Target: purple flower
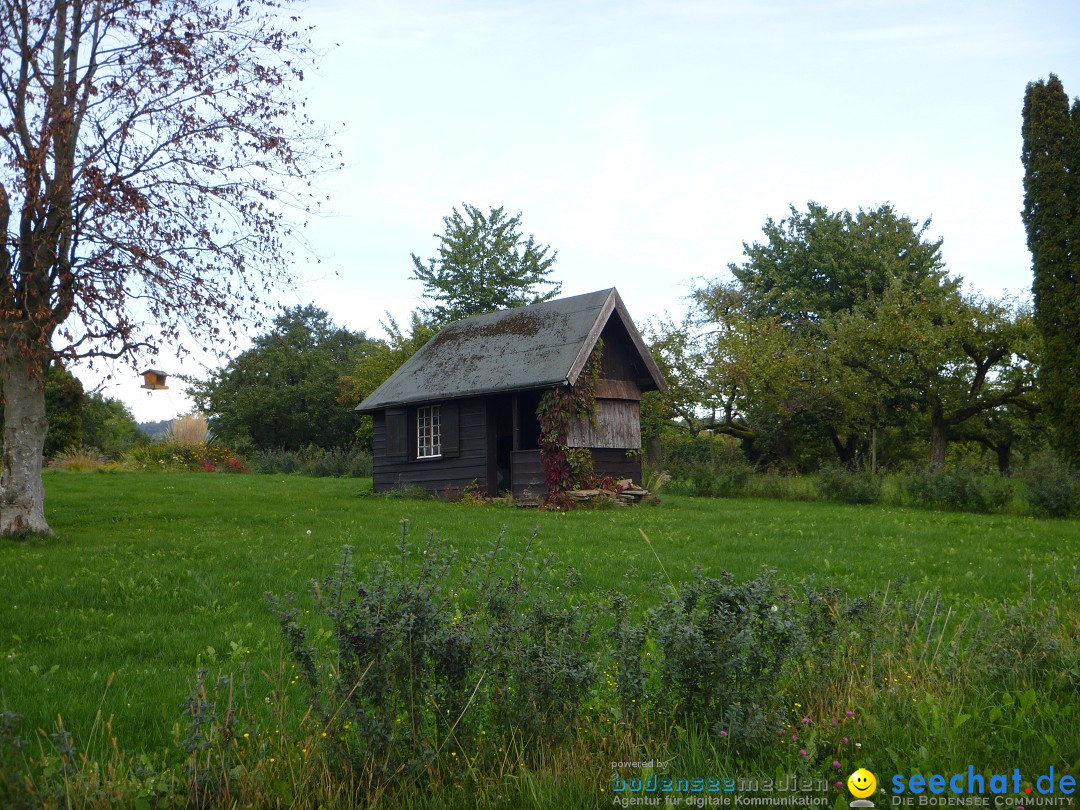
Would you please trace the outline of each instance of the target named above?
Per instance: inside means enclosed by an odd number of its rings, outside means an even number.
[[[804,726],[808,726],[811,722],[810,716],[809,718],[808,716],[803,718],[801,722]]]
[[[728,734],[727,730],[722,730],[721,729],[720,734],[722,737],[726,737],[729,735]]]
[[[795,734],[792,734],[789,740],[793,742],[796,741],[797,737]]]
[[[834,760],[831,766],[835,769],[840,770],[842,766],[840,761],[836,760]]]
[[[845,737],[842,738],[842,744],[846,746],[847,745],[849,744],[849,738],[845,736]]]
[[[807,755],[807,751],[805,748],[801,748],[803,749],[800,749],[799,754],[800,756],[805,758]]]
[[[838,780],[834,784],[835,788],[839,790],[843,790],[844,784],[843,782]]]
[[[839,725],[836,719],[833,719],[831,722],[831,727],[835,728]]]
[[[849,718],[851,718],[854,716],[854,712],[851,710],[846,710],[845,712],[845,716]]]

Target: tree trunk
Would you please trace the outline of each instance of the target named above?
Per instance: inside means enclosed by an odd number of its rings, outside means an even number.
[[[847,469],[855,470],[858,466],[857,462],[858,452],[858,437],[854,435],[849,435],[843,441],[834,429],[830,428],[830,437],[840,462]]]
[[[25,359],[12,350],[1,354],[4,405],[3,459],[0,477],[0,535],[22,535],[35,532],[51,533],[44,514],[44,489],[42,479],[42,457],[47,428],[43,379],[44,367]]]
[[[933,404],[931,411],[931,459],[930,468],[931,472],[942,472],[945,467],[948,438],[948,426],[945,420],[942,407],[938,404]]]
[[[1004,476],[1010,475],[1011,459],[1011,442],[1003,442],[995,447],[997,458],[999,473]]]

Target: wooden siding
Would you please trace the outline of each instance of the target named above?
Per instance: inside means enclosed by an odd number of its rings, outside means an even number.
[[[512,491],[514,498],[521,500],[537,500],[542,501],[546,498],[547,490],[546,480],[540,460],[540,450],[530,450],[528,451],[513,451],[512,456]]]
[[[595,393],[598,398],[608,399],[641,400],[641,388],[632,380],[626,380],[602,378],[596,381]]]
[[[640,454],[636,453],[628,455],[625,450],[609,449],[594,449],[592,452],[595,472],[599,475],[608,475],[617,480],[630,477],[635,483],[641,483],[642,467]]]
[[[608,320],[600,336],[604,342],[604,350],[601,367],[601,377],[606,380],[633,381],[640,391],[642,387],[653,388],[651,376],[638,355],[632,339],[618,317]]]
[[[544,472],[541,464],[539,451],[515,451],[513,455],[513,495],[516,499],[523,500],[543,501],[546,497],[547,489]],[[616,480],[630,478],[636,483],[640,483],[642,470],[640,455],[636,453],[628,454],[625,449],[592,449],[595,472],[599,475],[607,475]]]
[[[386,412],[373,413],[373,478],[375,492],[383,492],[403,484],[419,486],[435,494],[458,492],[474,483],[482,491],[488,491],[488,426],[486,402],[483,398],[471,398],[450,403],[429,403],[433,404],[457,406],[457,452],[455,456],[416,460],[415,437],[416,407],[407,408],[406,433],[410,438],[408,456],[403,458],[391,458],[387,456]],[[454,425],[442,427],[449,437]],[[446,413],[451,413],[455,408],[447,406]]]
[[[598,399],[595,425],[588,419],[577,418],[571,425],[568,438],[568,446],[575,447],[637,449],[641,447],[640,414],[640,404],[636,400]]]

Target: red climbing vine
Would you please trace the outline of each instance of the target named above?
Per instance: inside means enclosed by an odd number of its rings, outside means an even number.
[[[568,502],[564,494],[575,487],[588,486],[595,476],[591,452],[586,448],[569,448],[568,443],[570,427],[576,418],[586,418],[595,423],[596,413],[596,382],[600,375],[604,341],[598,340],[576,384],[550,389],[544,393],[537,408],[537,415],[540,427],[540,458],[547,486],[546,504],[564,508]]]

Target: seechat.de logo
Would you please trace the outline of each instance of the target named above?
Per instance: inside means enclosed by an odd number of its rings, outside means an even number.
[[[865,768],[859,768],[848,777],[847,786],[850,792],[856,799],[850,803],[849,807],[874,807],[874,803],[866,799],[873,794],[877,787],[877,781],[875,775]]]

